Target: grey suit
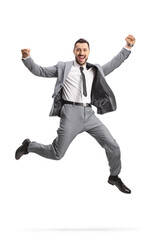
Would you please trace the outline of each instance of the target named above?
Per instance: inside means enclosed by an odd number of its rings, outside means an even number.
[[[37,76],[46,77],[57,77],[57,82],[56,82],[53,96],[53,104],[50,112],[50,116],[57,116],[61,117],[60,125],[57,132],[57,136],[53,142],[53,143],[49,145],[45,145],[34,142],[31,142],[28,149],[29,152],[33,152],[47,158],[57,160],[61,159],[64,155],[69,145],[74,138],[80,133],[84,131],[88,132],[92,136],[94,137],[105,150],[109,163],[111,175],[118,175],[121,169],[120,150],[118,145],[111,135],[108,130],[100,121],[95,115],[91,107],[76,106],[65,104],[63,106],[62,92],[63,88],[63,84],[70,70],[73,65],[73,61],[69,62],[60,62],[56,65],[49,67],[42,67],[38,65],[34,62],[32,58],[27,59],[22,61],[25,65],[31,72]],[[93,65],[94,64],[87,63],[87,68],[93,67],[96,69],[96,73],[94,81],[93,81],[91,97],[91,104],[97,107],[97,113],[100,114],[116,110],[116,101],[114,95],[112,91],[108,85],[105,80],[105,76],[112,72],[116,68],[120,66],[125,59],[127,59],[131,52],[123,48],[110,62],[102,66],[97,64]]]

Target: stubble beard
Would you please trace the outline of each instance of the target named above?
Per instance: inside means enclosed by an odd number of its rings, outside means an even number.
[[[79,62],[78,58],[77,57],[75,58],[77,63],[82,66],[85,65],[88,59],[87,57],[83,63]]]

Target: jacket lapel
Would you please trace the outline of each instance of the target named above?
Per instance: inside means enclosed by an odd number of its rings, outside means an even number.
[[[69,70],[70,72],[72,65],[73,67],[74,61],[69,61],[71,62],[66,62],[65,64],[65,68],[64,72],[63,81],[64,82],[69,73]]]

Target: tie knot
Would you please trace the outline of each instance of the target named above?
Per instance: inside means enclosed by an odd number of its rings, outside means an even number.
[[[83,71],[85,69],[82,67],[80,67],[80,70]]]

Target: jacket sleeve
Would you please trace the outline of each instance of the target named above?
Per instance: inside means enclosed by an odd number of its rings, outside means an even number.
[[[102,66],[102,69],[105,76],[109,74],[115,69],[121,65],[124,61],[125,60],[127,59],[131,52],[132,51],[126,50],[128,49],[123,48],[111,61]]]
[[[26,59],[22,59],[22,60],[24,64],[29,70],[32,73],[37,76],[42,77],[57,77],[58,73],[57,75],[57,65],[56,65],[49,67],[42,67],[35,63],[31,57],[30,57]]]

